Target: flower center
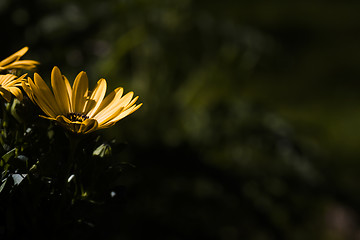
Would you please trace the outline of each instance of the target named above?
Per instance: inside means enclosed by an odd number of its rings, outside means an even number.
[[[76,122],[82,122],[89,118],[89,117],[81,113],[70,113],[65,116],[71,121]]]

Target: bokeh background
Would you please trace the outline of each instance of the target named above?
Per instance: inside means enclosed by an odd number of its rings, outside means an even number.
[[[127,144],[120,154],[119,161],[128,162],[131,166],[124,171],[121,182],[124,194],[118,202],[109,203],[109,212],[94,214],[96,234],[111,239],[216,239],[224,240],[247,239],[261,240],[274,239],[360,239],[360,174],[360,93],[360,3],[353,1],[267,1],[141,0],[78,1],[58,0],[1,0],[0,5],[0,18],[2,23],[0,57],[4,58],[26,45],[31,48],[24,58],[42,62],[37,71],[48,81],[53,66],[57,65],[70,80],[83,70],[88,73],[92,87],[101,76],[109,82],[109,90],[122,85],[126,91],[133,90],[144,104],[142,108],[113,127],[102,132],[110,139],[114,138]]]

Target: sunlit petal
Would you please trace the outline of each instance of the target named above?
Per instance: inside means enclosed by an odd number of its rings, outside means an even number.
[[[88,119],[81,123],[81,125],[79,131],[79,133],[88,133],[93,131],[97,129],[98,125],[98,122],[94,119]]]
[[[51,76],[51,83],[55,98],[56,102],[57,102],[60,109],[61,113],[65,114],[70,112],[70,105],[68,93],[65,82],[60,71],[58,67],[55,66],[52,71]]]
[[[27,84],[24,80],[22,83],[22,87],[25,92],[30,99],[30,100],[34,102],[35,100],[34,101],[33,93],[30,87],[29,88],[28,82]]]
[[[132,98],[134,94],[133,92],[130,92],[128,93],[120,99],[118,103],[117,104],[122,106],[125,107],[128,105]]]
[[[15,53],[6,58],[0,62],[0,66],[4,66],[12,62],[17,60],[22,56],[28,51],[28,47],[25,47]]]
[[[100,105],[104,97],[106,92],[107,84],[105,79],[100,79],[97,83],[97,85],[93,92],[92,92],[88,106],[86,106],[86,112],[88,112],[87,116],[88,115],[91,119],[92,116],[96,111]]]
[[[112,119],[111,119],[107,122],[105,122],[103,123],[101,128],[109,127],[109,125],[113,124],[125,117],[129,115],[139,109],[142,105],[142,103],[138,105],[135,105],[125,111],[121,112],[118,116]]]
[[[40,97],[51,106],[54,110],[54,112],[60,113],[60,109],[58,105],[52,92],[42,78],[36,72],[34,75],[34,81],[29,81],[30,85],[30,86],[34,92],[36,91],[37,98],[38,97]]]
[[[102,102],[98,109],[94,114],[93,116],[94,118],[98,118],[102,116],[103,115],[105,115],[113,109],[115,108],[115,112],[117,108],[118,109],[123,107],[122,106],[118,104],[119,100],[120,100],[123,93],[123,88],[119,87],[110,93]]]
[[[57,105],[53,96],[52,95],[51,91],[49,94],[42,85],[42,87],[40,87],[30,79],[28,81],[30,88],[32,92],[32,97],[41,109],[47,114],[52,117],[55,117],[57,112],[59,112]],[[39,83],[39,81],[36,82]]]
[[[10,102],[11,98],[11,93],[7,90],[1,87],[0,88],[0,95],[8,102]]]
[[[138,99],[139,97],[138,96],[136,97],[132,100],[131,101],[131,102],[127,104],[127,106],[123,109],[126,110],[135,104],[135,103]]]
[[[23,100],[23,95],[20,89],[16,87],[10,87],[8,88],[11,93],[17,98],[21,101]]]
[[[12,74],[7,74],[5,75],[0,75],[0,82],[1,86],[5,86],[10,82],[16,78],[16,76]]]
[[[20,50],[1,61],[0,62],[0,70],[13,69],[20,69],[29,70],[35,68],[39,63],[39,62],[32,60],[18,60],[28,51],[28,47],[25,47]]]
[[[84,109],[88,92],[88,79],[86,73],[82,71],[77,76],[74,82],[73,87],[72,104],[74,113],[75,112],[84,112]]]
[[[17,88],[20,87],[22,79],[27,75],[25,74],[20,77],[16,77],[18,76],[11,74],[7,74],[5,75],[0,75],[0,87],[2,92],[1,96],[7,101],[9,102],[11,99],[11,94],[12,94],[20,100],[24,99],[23,98],[23,96],[21,90]]]
[[[68,78],[67,80],[66,76],[62,75],[63,78],[65,83],[69,99],[70,103],[71,106],[72,91],[72,88],[70,84]],[[72,111],[73,111],[71,107],[70,106],[71,110]]]
[[[111,111],[108,111],[104,113],[99,116],[96,117],[100,125],[113,119],[119,115],[124,109],[124,108],[120,106],[121,107],[113,108],[112,107]]]
[[[18,60],[18,61],[11,63],[1,68],[6,69],[20,69],[29,70],[35,68],[39,63],[39,62],[32,60]]]

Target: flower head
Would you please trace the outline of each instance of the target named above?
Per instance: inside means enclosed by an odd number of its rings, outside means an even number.
[[[138,97],[133,98],[134,93],[130,92],[123,96],[123,88],[119,87],[105,97],[107,84],[105,79],[100,79],[92,93],[88,89],[88,79],[86,73],[82,71],[77,76],[72,87],[66,77],[62,75],[58,67],[54,67],[51,74],[51,78],[52,92],[41,77],[36,72],[34,75],[34,81],[29,77],[27,83],[23,82],[23,88],[32,101],[38,105],[47,116],[42,117],[55,121],[67,129],[75,133],[85,134],[100,129],[106,128],[111,126],[121,119],[137,110],[142,104],[134,105]]]
[[[35,68],[39,63],[39,62],[32,60],[18,60],[28,51],[28,47],[25,47],[3,60],[1,61],[0,62],[0,71],[14,69],[20,69],[29,70]]]
[[[17,77],[16,75],[11,74],[7,74],[5,75],[0,75],[0,95],[8,102],[10,102],[12,93],[15,97],[17,97],[20,101],[24,98],[23,97],[21,90],[18,87],[22,85],[22,83],[21,83],[26,74],[22,75],[21,77]]]

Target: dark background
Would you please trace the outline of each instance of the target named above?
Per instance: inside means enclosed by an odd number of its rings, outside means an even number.
[[[87,72],[92,86],[102,77],[108,81],[110,90],[122,85],[126,91],[133,90],[144,104],[139,110],[102,133],[128,145],[118,159],[135,165],[125,170],[121,184],[126,188],[121,207],[114,203],[113,211],[106,216],[100,231],[105,231],[108,239],[258,239],[360,239],[359,217],[360,205],[359,183],[360,155],[360,97],[359,93],[360,65],[360,3],[353,1],[264,1],[126,0],[96,1],[36,0],[32,1],[2,0],[0,4],[0,17],[2,25],[0,56],[4,58],[26,45],[31,48],[24,58],[41,61],[38,71],[48,81],[53,66],[57,65],[70,80],[83,70]]]

